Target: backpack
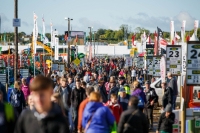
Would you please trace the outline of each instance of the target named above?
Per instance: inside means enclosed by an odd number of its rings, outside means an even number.
[[[138,104],[139,109],[140,108],[144,108],[145,103],[143,98],[140,96],[138,96],[139,101]]]
[[[11,101],[10,101],[14,108],[15,107],[19,107],[21,103],[20,104],[21,92],[18,94],[16,91],[15,93],[12,89],[11,96]]]

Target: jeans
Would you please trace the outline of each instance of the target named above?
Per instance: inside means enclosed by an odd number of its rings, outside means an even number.
[[[176,106],[176,100],[177,96],[175,95],[173,95],[172,104],[172,109],[175,110]]]
[[[74,130],[75,131],[77,131],[78,126],[77,128],[78,124],[78,110],[76,108],[72,107],[72,111],[73,121],[74,126],[73,124]]]
[[[146,110],[145,108],[145,113],[148,119],[148,122],[150,127],[153,127],[153,108],[147,108]]]
[[[68,118],[70,126],[70,133],[72,133],[74,126],[72,118],[72,110],[73,109],[69,108],[68,113]]]

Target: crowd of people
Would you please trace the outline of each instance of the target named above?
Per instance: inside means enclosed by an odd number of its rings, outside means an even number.
[[[150,87],[151,82],[144,79],[145,74],[143,69],[138,69],[134,67],[125,68],[125,61],[123,58],[117,59],[112,59],[106,58],[104,59],[92,59],[92,61],[85,63],[85,65],[81,67],[75,67],[72,65],[67,71],[63,71],[62,75],[58,75],[56,71],[54,71],[45,76],[41,75],[38,75],[34,77],[31,74],[28,78],[24,78],[15,81],[13,89],[8,97],[2,84],[0,84],[0,130],[3,133],[60,133],[147,133],[154,128],[153,125],[153,114],[154,104],[158,102],[158,96],[153,88]],[[158,125],[157,132],[161,132],[172,133],[172,125],[174,122],[175,116],[172,111],[175,107],[175,103],[177,94],[176,80],[172,77],[171,73],[168,73],[168,82],[162,82],[162,86],[164,94],[162,99],[163,111],[160,117]],[[155,78],[152,78],[152,82],[154,82]]]

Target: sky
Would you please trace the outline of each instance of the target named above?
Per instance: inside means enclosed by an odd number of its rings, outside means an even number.
[[[175,31],[181,31],[181,24],[183,20],[186,20],[186,30],[191,30],[194,26],[194,20],[200,20],[200,16],[199,14],[200,10],[199,6],[200,4],[200,0],[138,0],[18,0],[18,16],[21,20],[21,27],[19,27],[19,31],[23,31],[30,35],[33,29],[33,12],[35,12],[38,17],[37,21],[40,33],[42,30],[42,16],[44,15],[45,24],[46,28],[46,32],[50,32],[50,22],[52,19],[53,28],[57,30],[59,34],[63,34],[66,29],[67,31],[67,21],[63,18],[68,17],[73,18],[73,21],[71,21],[71,26],[72,30],[77,31],[85,31],[87,34],[89,31],[88,27],[93,27],[93,32],[101,28],[116,30],[118,30],[121,24],[126,24],[130,27],[130,31],[134,32],[136,27],[143,27],[150,30],[151,32],[155,31],[157,26],[164,31],[170,31],[170,21],[173,20],[175,25]],[[1,32],[12,32],[15,30],[12,26],[12,20],[14,17],[14,0],[0,0],[0,4],[1,28]]]

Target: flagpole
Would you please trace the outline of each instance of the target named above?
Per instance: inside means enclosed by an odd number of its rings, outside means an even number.
[[[52,25],[53,26],[51,21],[51,46],[50,44],[51,50],[51,69],[49,70],[52,70],[52,51],[53,49],[52,50],[53,42],[53,32],[52,27],[53,29]]]

